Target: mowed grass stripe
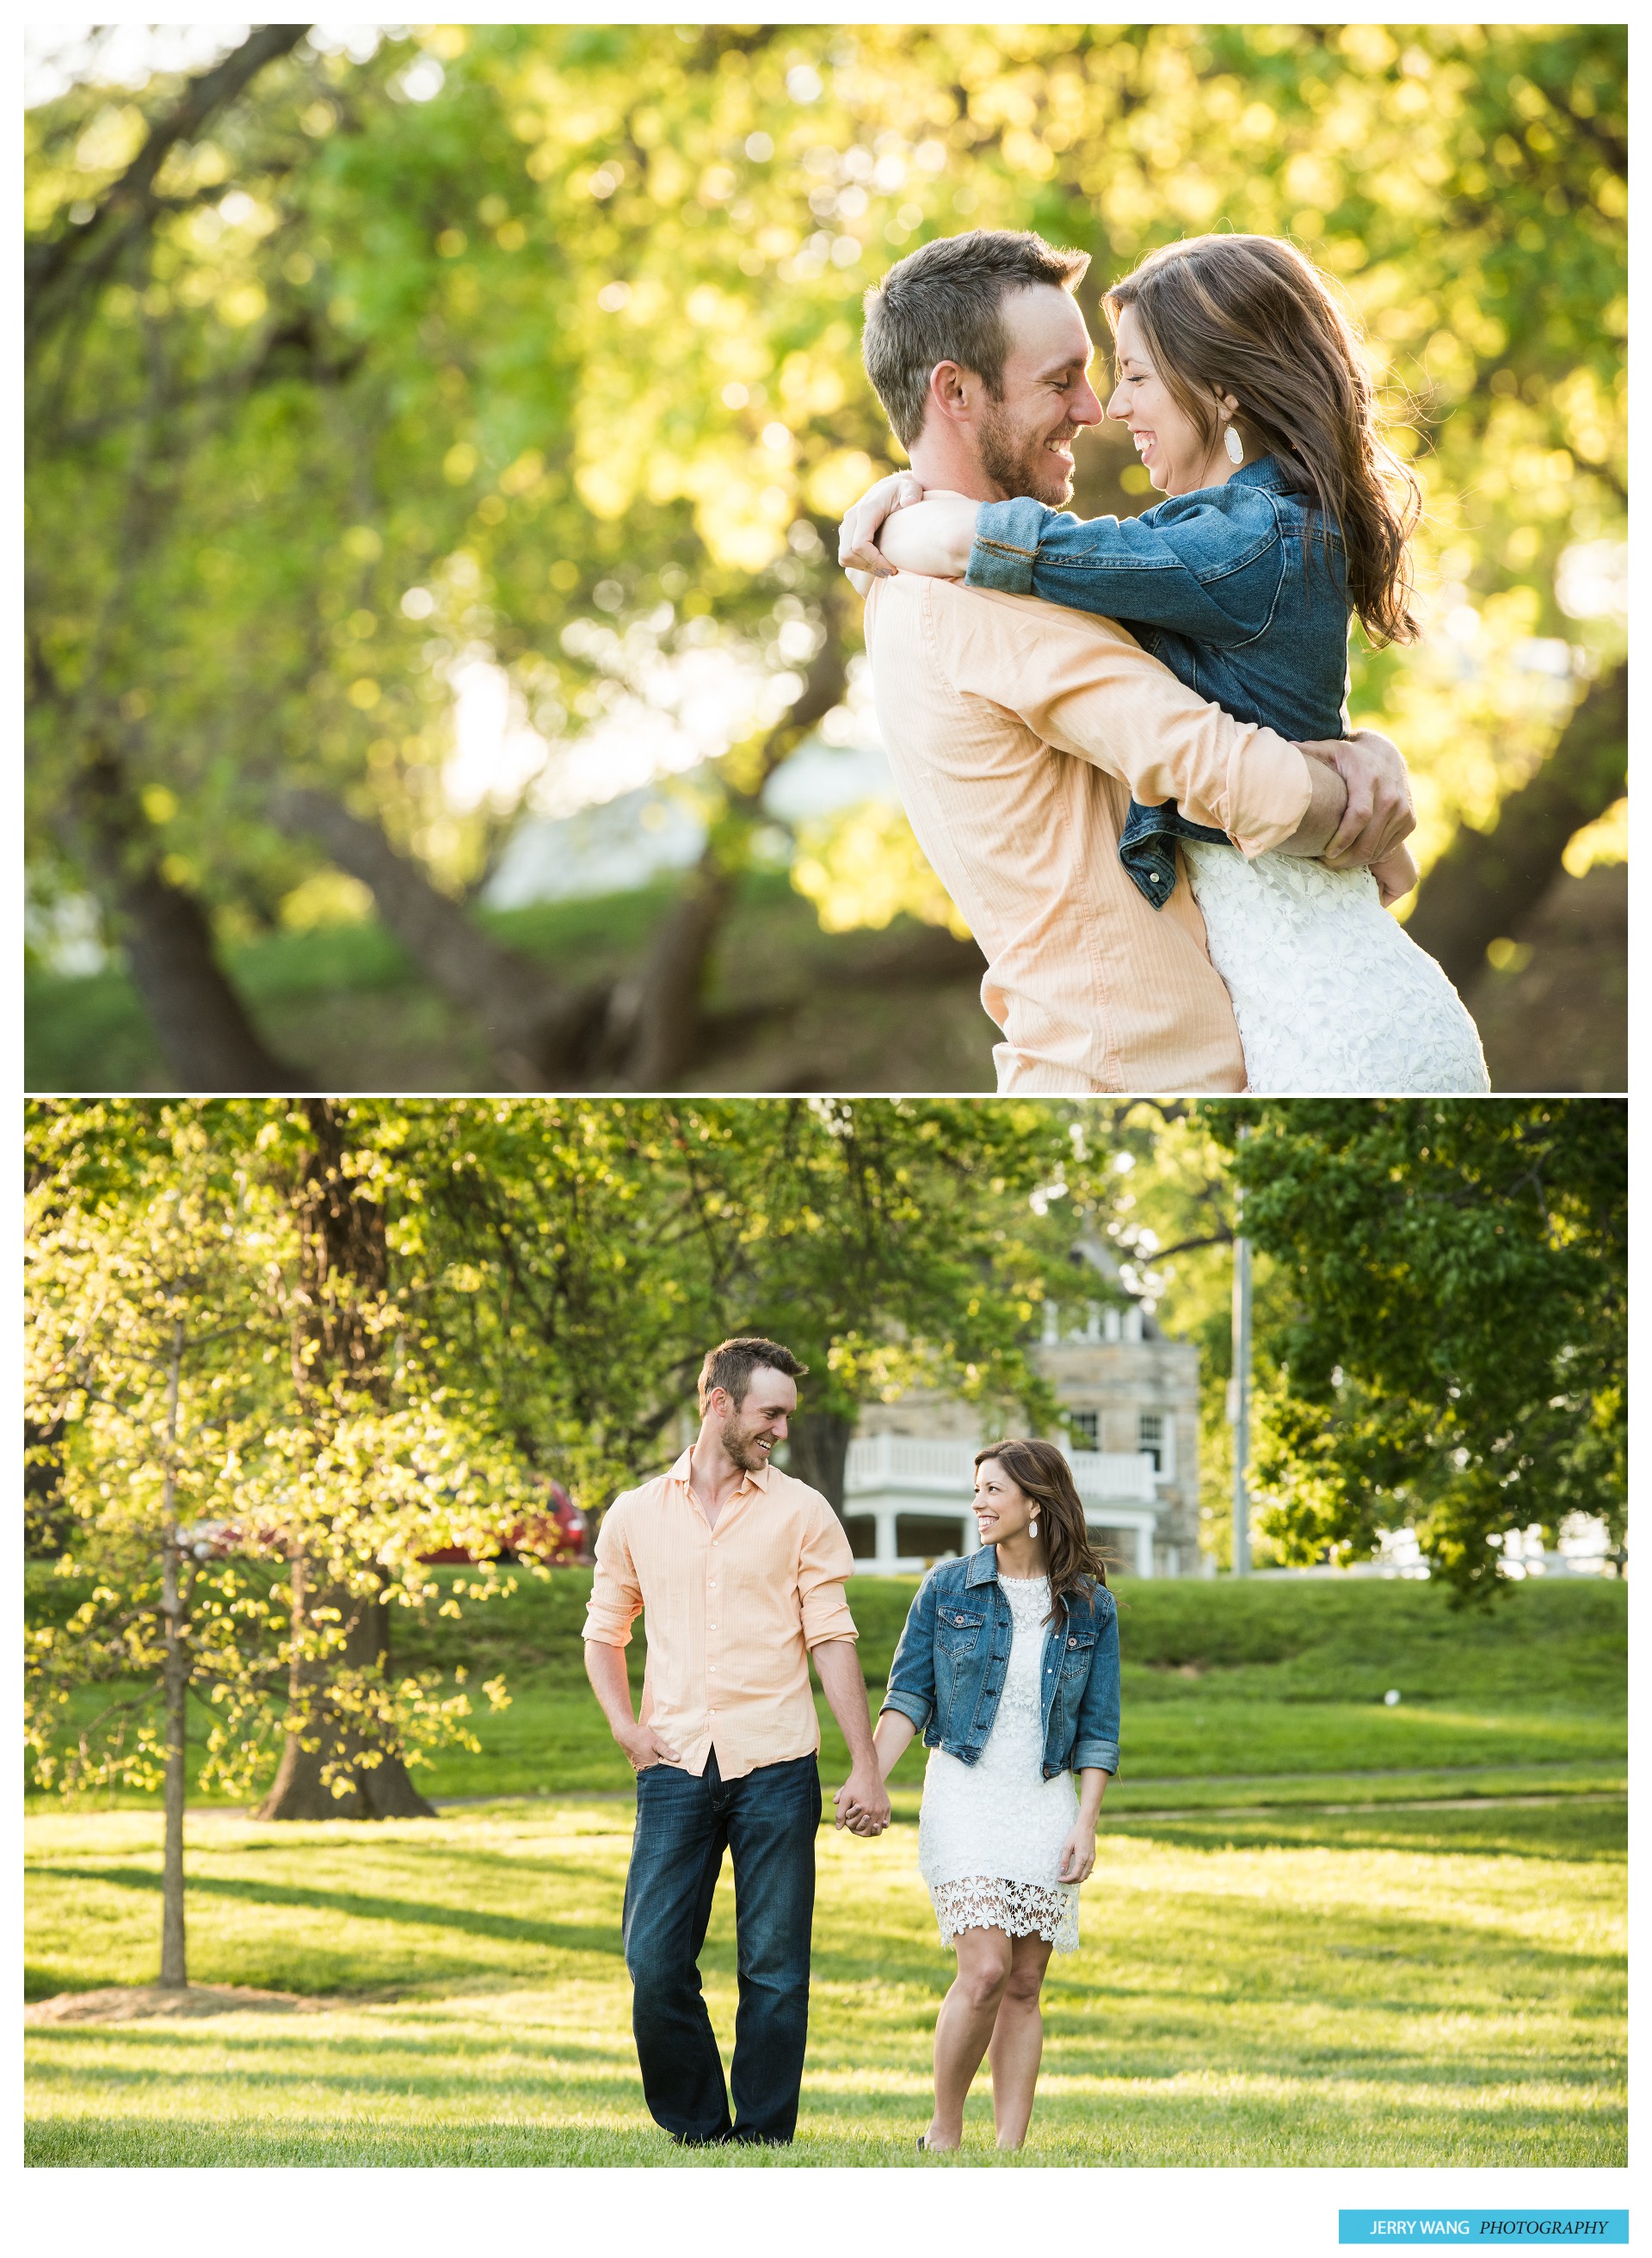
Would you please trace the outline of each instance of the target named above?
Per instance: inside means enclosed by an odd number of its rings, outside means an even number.
[[[1109,1836],[1084,1899],[1081,1951],[1051,1965],[1046,2075],[1026,2163],[1617,2163],[1623,2159],[1624,1818],[1621,1807],[1575,1801],[1569,1807],[1188,1815]],[[196,2024],[51,2027],[30,2030],[30,2157],[38,2163],[672,2163],[684,2161],[646,2120],[629,2037],[629,1989],[615,1947],[629,1828],[612,1805],[447,1816],[422,1826],[280,1828],[221,1818],[192,1828],[195,1872],[190,1905],[195,1979],[330,1995],[303,2016],[242,2012]],[[798,2144],[782,2155],[698,2159],[706,2164],[905,2164],[924,2116],[932,2016],[949,1976],[905,1828],[871,1843],[822,1834],[811,2049]],[[119,1814],[33,1822],[32,1964],[49,1988],[144,1979],[152,1973],[156,1899],[146,1881],[160,1846],[153,1819]],[[732,1891],[724,1877],[705,1958],[708,2001],[726,2041],[734,2022]],[[993,2162],[985,2090],[972,2103],[968,2160]]]

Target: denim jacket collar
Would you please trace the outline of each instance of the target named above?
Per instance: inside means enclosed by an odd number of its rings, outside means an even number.
[[[1237,467],[1230,473],[1228,484],[1261,487],[1275,492],[1291,491],[1283,469],[1275,455],[1271,452]]]
[[[985,1544],[967,1559],[966,1583],[971,1588],[985,1582],[997,1580],[996,1547]]]

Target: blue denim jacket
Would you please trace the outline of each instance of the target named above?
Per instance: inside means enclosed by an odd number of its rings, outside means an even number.
[[[1277,458],[1270,455],[1238,469],[1225,485],[1166,499],[1133,518],[1081,520],[1024,497],[982,506],[967,576],[969,585],[1024,593],[1116,619],[1185,684],[1242,721],[1263,725],[1294,741],[1334,739],[1346,735],[1348,609],[1343,545],[1333,529],[1327,557],[1319,515],[1288,487]],[[1148,809],[1132,801],[1119,847],[1120,859],[1145,898],[1160,907],[1175,886],[1174,838],[1223,841],[1226,834],[1186,819],[1173,801]]]
[[[883,1707],[909,1717],[926,1743],[973,1765],[986,1747],[1003,1684],[1014,1631],[1010,1608],[998,1586],[995,1550],[989,1545],[961,1559],[943,1564],[927,1574],[911,1608],[890,1670]],[[1045,1630],[1041,1672],[1044,1778],[1092,1767],[1117,1771],[1120,1692],[1117,1608],[1110,1592],[1098,1586]]]

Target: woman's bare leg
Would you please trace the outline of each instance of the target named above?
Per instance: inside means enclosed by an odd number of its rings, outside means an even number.
[[[1039,2001],[1041,1983],[1053,1945],[1037,1935],[1017,1936],[1011,1941],[1011,1957],[989,2047],[997,2145],[1001,2149],[1019,2148],[1025,2140],[1031,2119],[1041,2056],[1043,2033]]]
[[[935,2110],[925,2137],[926,2148],[940,2150],[957,2148],[961,2140],[963,2107],[972,2082],[991,2040],[1012,1960],[1011,1942],[1003,1930],[992,1928],[964,1929],[954,1939],[959,1971],[940,2007],[935,2034]]]

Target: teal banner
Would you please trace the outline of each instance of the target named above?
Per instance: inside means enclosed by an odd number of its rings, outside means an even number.
[[[1625,2210],[1578,2209],[1561,2211],[1492,2211],[1443,2209],[1342,2210],[1339,2214],[1341,2244],[1412,2244],[1540,2246],[1628,2243],[1628,2212]]]

